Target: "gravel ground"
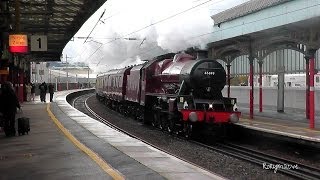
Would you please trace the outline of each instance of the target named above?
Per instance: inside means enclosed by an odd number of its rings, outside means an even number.
[[[320,156],[319,149],[312,145],[305,142],[300,142],[301,144],[293,141],[293,139],[280,139],[282,138],[272,136],[270,137],[263,136],[261,132],[257,133],[253,133],[246,130],[242,133],[246,135],[238,139],[237,144],[269,154],[273,155],[299,163],[307,165],[316,168],[320,169]]]
[[[115,125],[156,146],[176,156],[186,160],[215,173],[230,179],[282,179],[291,179],[293,178],[268,170],[264,170],[262,164],[259,166],[218,153],[173,136],[159,130],[155,130],[150,126],[146,126],[139,122],[128,118],[108,109],[93,96],[88,99],[87,104],[99,115]]]

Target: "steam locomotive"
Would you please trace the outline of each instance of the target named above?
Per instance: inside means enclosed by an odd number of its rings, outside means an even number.
[[[238,122],[240,115],[236,107],[236,98],[227,98],[222,96],[222,90],[226,84],[226,73],[222,65],[214,60],[206,58],[196,58],[190,54],[182,53],[173,54],[173,52],[165,55],[159,56],[143,64],[119,69],[111,70],[97,76],[96,85],[96,95],[98,99],[102,101],[109,107],[125,115],[140,119],[147,123],[171,133],[176,132],[182,132],[186,137],[190,137],[196,128],[226,125]]]

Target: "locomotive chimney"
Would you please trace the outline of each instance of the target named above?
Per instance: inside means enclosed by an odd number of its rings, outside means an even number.
[[[197,59],[204,59],[208,58],[208,51],[206,50],[197,50],[196,54],[197,56],[196,60]]]

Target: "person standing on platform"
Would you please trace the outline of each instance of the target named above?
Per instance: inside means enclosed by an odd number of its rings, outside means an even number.
[[[31,91],[32,87],[30,83],[29,83],[24,87],[26,88],[27,100],[28,102],[31,101]]]
[[[32,82],[31,85],[31,95],[32,101],[34,101],[35,95],[35,86]]]
[[[15,131],[15,116],[18,108],[20,109],[21,107],[17,97],[13,89],[12,83],[10,82],[5,82],[1,87],[0,106],[0,111],[3,115],[4,121],[4,129],[6,136],[10,137],[11,136],[15,136],[16,132]]]
[[[48,87],[50,95],[50,102],[52,102],[53,98],[54,90],[54,86],[51,82]]]
[[[40,93],[40,98],[41,102],[46,102],[46,98],[47,86],[45,82],[43,82],[43,83],[39,85]]]

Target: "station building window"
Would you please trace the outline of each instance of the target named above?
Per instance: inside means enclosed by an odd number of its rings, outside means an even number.
[[[320,77],[316,77],[316,82],[319,83],[320,81]]]

